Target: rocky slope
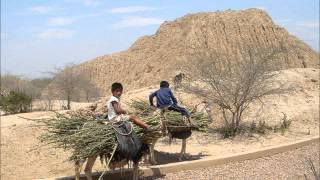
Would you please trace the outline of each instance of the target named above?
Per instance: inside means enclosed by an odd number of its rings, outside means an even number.
[[[246,46],[255,49],[263,49],[276,50],[284,47],[287,51],[280,54],[273,62],[275,70],[298,67],[310,67],[319,68],[319,55],[306,44],[290,34],[283,28],[274,24],[271,18],[264,11],[257,9],[246,9],[248,10],[216,12],[189,14],[170,22],[164,22],[154,35],[140,37],[128,50],[108,55],[102,56],[86,62],[78,66],[79,70],[84,69],[88,69],[93,72],[95,82],[101,89],[105,93],[109,92],[109,87],[115,80],[123,83],[127,89],[132,89],[157,84],[163,79],[171,80],[173,76],[179,72],[182,65],[186,65],[192,61],[197,61],[197,52],[207,51],[211,53],[218,52],[224,56],[230,58],[237,63],[248,57],[248,52],[244,50]]]

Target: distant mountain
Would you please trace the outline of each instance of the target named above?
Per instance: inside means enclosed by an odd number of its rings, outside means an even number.
[[[205,50],[204,47],[207,47],[226,56],[236,56],[239,62],[248,56],[248,53],[243,50],[242,46],[247,45],[258,48],[278,49],[285,46],[289,51],[280,54],[274,62],[275,69],[283,69],[301,67],[312,67],[319,68],[319,54],[312,49],[306,44],[297,38],[291,35],[282,27],[275,25],[272,20],[265,11],[257,9],[248,9],[236,11],[229,10],[222,12],[207,12],[203,13],[189,14],[170,22],[164,22],[154,35],[141,37],[127,50],[118,53],[102,56],[86,62],[77,66],[78,70],[87,69],[93,72],[93,78],[98,87],[107,93],[111,84],[116,81],[124,83],[126,89],[131,89],[158,84],[160,80],[164,79],[169,80],[179,72],[179,68],[190,61],[197,51]]]

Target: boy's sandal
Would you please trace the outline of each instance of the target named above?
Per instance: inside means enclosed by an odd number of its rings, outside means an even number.
[[[145,132],[149,132],[160,131],[161,127],[160,125],[155,125],[157,126],[152,126],[146,129],[144,129]]]

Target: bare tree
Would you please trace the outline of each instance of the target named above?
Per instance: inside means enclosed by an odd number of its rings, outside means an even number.
[[[75,70],[74,65],[75,64],[69,64],[62,68],[57,68],[55,72],[51,73],[56,76],[54,78],[54,79],[52,83],[53,88],[57,90],[58,91],[57,94],[60,98],[67,100],[67,109],[69,109],[71,108],[71,104],[70,106],[72,96],[76,96],[74,95],[78,93],[77,84],[77,82],[79,78]]]
[[[30,109],[32,110],[32,103],[34,99],[38,97],[39,93],[39,89],[35,86],[32,84],[30,80],[22,76],[10,74],[5,74],[1,76],[1,89],[8,92],[11,91],[13,91],[23,93],[30,97],[31,99]]]
[[[30,97],[31,97],[32,101],[31,106],[31,111],[35,99],[39,99],[43,98],[42,91],[49,85],[52,80],[52,78],[50,77],[46,77],[33,79],[29,79],[22,76],[11,74],[5,74],[1,76],[1,90],[6,92],[13,91],[24,93]],[[49,98],[46,95],[45,99]],[[47,109],[46,104],[44,109]],[[52,98],[54,97],[49,97]]]
[[[5,75],[1,75],[1,89],[4,90],[11,91],[15,91],[22,92],[24,88],[22,84],[22,76],[15,75],[11,74],[3,74]]]
[[[34,97],[38,98],[41,98],[41,94],[44,89],[52,82],[53,78],[51,77],[43,77],[39,78],[31,79],[30,82],[36,89],[36,96]]]
[[[81,81],[79,81],[79,85],[82,91],[82,95],[83,94],[86,101],[89,102],[93,98],[99,97],[100,96],[100,92],[99,90],[93,82],[93,75],[91,70],[89,69],[85,69],[80,72],[79,76],[81,76]]]
[[[42,77],[40,78],[33,79],[29,82],[35,87],[35,98],[38,99],[39,110],[52,110],[52,101],[54,98],[54,94],[52,89],[46,87],[52,82],[53,78],[51,77]]]
[[[72,108],[70,104],[72,99],[73,100],[80,101],[82,94],[85,94],[85,97],[87,101],[89,101],[91,97],[95,97],[99,95],[99,92],[95,85],[92,82],[92,75],[89,70],[86,71],[77,69],[74,64],[68,64],[70,65],[66,65],[63,69],[57,69],[55,73],[55,77],[53,81],[53,88],[57,89],[58,91],[58,96],[63,99],[68,101],[67,102],[67,109],[68,109]]]
[[[49,111],[53,109],[53,102],[56,95],[55,94],[53,89],[49,87],[47,88],[42,92],[41,96],[41,100],[42,108],[45,110],[49,110]]]
[[[218,105],[223,116],[229,135],[234,136],[237,131],[238,131],[243,114],[248,108],[251,103],[258,100],[262,103],[261,98],[268,95],[282,93],[286,90],[280,86],[275,84],[273,81],[278,72],[270,72],[276,68],[274,68],[273,59],[277,57],[278,54],[284,51],[284,49],[273,50],[268,48],[262,49],[256,49],[248,46],[245,50],[248,54],[248,58],[241,61],[235,57],[229,57],[215,51],[205,51],[207,52],[197,54],[197,61],[190,67],[189,65],[188,71],[191,70],[194,75],[193,78],[183,84],[184,89],[197,94],[204,98],[208,105]]]

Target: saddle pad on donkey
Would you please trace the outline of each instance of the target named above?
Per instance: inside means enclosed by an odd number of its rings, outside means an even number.
[[[142,157],[143,151],[144,151],[149,148],[148,147],[147,145],[141,143],[141,142],[136,135],[132,128],[133,128],[131,124],[126,121],[124,121],[119,125],[114,126],[116,137],[118,144],[118,149],[117,147],[115,158],[116,156],[119,161],[119,157],[121,159],[131,160],[134,162],[138,162],[141,157]]]
[[[190,130],[185,130],[187,131],[174,132],[170,132],[172,136],[172,138],[181,139],[185,139],[189,138],[192,134],[192,131]]]

